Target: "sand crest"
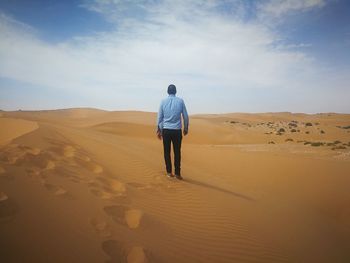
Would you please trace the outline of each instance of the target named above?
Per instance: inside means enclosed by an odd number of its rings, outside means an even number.
[[[22,135],[30,132],[38,128],[38,124],[36,122],[25,120],[9,118],[2,118],[4,117],[0,118],[0,127],[2,127],[0,130],[0,145],[3,144],[7,143],[16,138]]]

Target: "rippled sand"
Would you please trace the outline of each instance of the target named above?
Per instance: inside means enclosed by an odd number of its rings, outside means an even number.
[[[191,116],[189,135],[183,138],[182,165],[183,181],[166,178],[164,171],[162,145],[155,135],[155,113],[137,112],[110,112],[92,109],[71,109],[65,110],[26,112],[2,112],[0,119],[0,239],[1,243],[0,258],[7,262],[350,262],[350,127],[350,114],[320,114],[314,115],[283,113],[206,115]]]

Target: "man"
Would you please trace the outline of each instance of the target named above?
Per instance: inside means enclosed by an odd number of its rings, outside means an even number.
[[[188,134],[188,130],[189,120],[187,112],[184,101],[180,98],[176,97],[176,86],[172,84],[168,86],[167,91],[169,95],[166,99],[162,100],[161,104],[159,109],[157,122],[158,124],[157,131],[157,135],[159,139],[163,138],[164,156],[166,166],[167,176],[170,177],[175,177],[172,173],[172,165],[170,153],[171,149],[171,142],[173,145],[174,154],[175,176],[177,179],[182,180],[181,171],[180,172],[181,164],[181,151],[182,131],[182,127],[181,116],[182,114],[184,125],[184,129],[183,133],[185,136]]]

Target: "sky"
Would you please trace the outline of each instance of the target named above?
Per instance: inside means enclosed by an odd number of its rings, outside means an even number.
[[[266,112],[279,112],[283,111],[312,113],[327,112],[350,113],[350,1],[344,0],[89,0],[0,0],[0,110],[32,110],[83,107],[90,107],[109,110],[128,110],[157,111],[162,98],[166,97],[167,86],[174,83],[177,87],[177,96],[184,98],[189,113]]]

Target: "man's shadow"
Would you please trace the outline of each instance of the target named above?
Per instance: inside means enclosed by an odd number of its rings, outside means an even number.
[[[248,201],[256,201],[256,200],[248,196],[242,194],[227,190],[226,189],[215,186],[205,183],[193,179],[187,178],[186,177],[183,181],[187,183],[199,186],[205,188],[222,192],[223,193],[229,194],[234,196],[237,197],[244,199]]]

